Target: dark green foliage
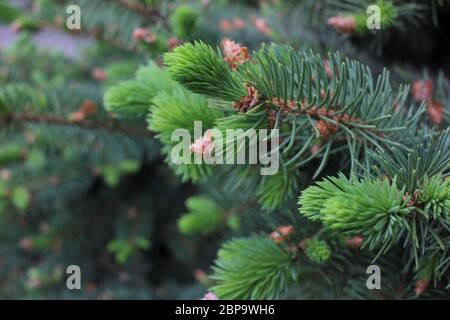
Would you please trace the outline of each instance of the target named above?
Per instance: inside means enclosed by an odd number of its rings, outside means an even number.
[[[449,171],[450,153],[450,140],[449,129],[439,133],[432,133],[429,135],[424,135],[413,140],[411,145],[406,145],[411,148],[392,148],[385,152],[381,152],[375,156],[375,160],[384,172],[391,177],[396,176],[400,186],[406,187],[408,192],[414,192],[420,183],[433,176],[442,174],[446,175]]]

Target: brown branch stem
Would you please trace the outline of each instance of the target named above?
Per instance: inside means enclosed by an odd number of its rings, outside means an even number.
[[[56,116],[48,115],[17,114],[11,114],[6,116],[0,117],[0,125],[10,125],[18,123],[42,123],[52,125],[69,126],[73,126],[87,129],[98,130],[103,130],[113,132],[121,132],[127,134],[139,136],[153,136],[152,133],[144,129],[128,128],[121,125],[116,121],[102,122],[83,120],[85,121],[76,121]]]
[[[140,3],[131,1],[129,0],[116,0],[119,4],[125,7],[130,10],[135,12],[154,23],[162,22],[164,24],[166,23],[167,17],[161,14],[160,10],[156,8],[150,8]]]

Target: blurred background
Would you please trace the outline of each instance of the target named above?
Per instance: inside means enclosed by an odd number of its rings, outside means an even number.
[[[182,43],[196,39],[215,45],[228,38],[255,50],[264,42],[287,43],[300,50],[312,50],[324,54],[338,50],[345,56],[358,59],[371,66],[373,73],[380,73],[384,66],[390,68],[393,79],[399,83],[411,83],[421,79],[433,81],[435,99],[442,107],[430,106],[427,114],[433,122],[448,116],[449,86],[445,78],[450,73],[450,43],[449,39],[450,9],[446,1],[398,1],[400,17],[384,32],[348,34],[342,25],[330,23],[328,19],[351,6],[360,9],[364,1],[296,1],[270,0],[262,1],[203,0],[181,1],[153,0],[86,0],[70,1],[48,0],[0,0],[0,299],[201,299],[209,283],[207,276],[222,241],[264,224],[256,215],[257,206],[246,208],[246,215],[228,205],[239,193],[218,193],[208,185],[193,185],[178,178],[163,160],[159,143],[140,121],[118,119],[103,107],[103,93],[120,81],[133,78],[140,67],[152,60],[158,65],[162,65],[162,54]],[[212,217],[211,228],[196,228],[184,214],[204,210],[205,206],[217,215]],[[66,267],[73,264],[81,267],[83,290],[69,291],[66,286]],[[68,5],[78,5],[81,10],[81,30],[67,30]],[[203,199],[206,193],[214,202]]]

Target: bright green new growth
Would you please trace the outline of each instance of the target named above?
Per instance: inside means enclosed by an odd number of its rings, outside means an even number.
[[[138,171],[139,167],[139,163],[134,160],[124,160],[116,164],[110,164],[99,166],[98,169],[99,172],[102,176],[104,181],[108,186],[112,188],[116,187],[119,183],[122,176],[128,174]]]
[[[163,143],[162,152],[166,157],[166,161],[182,179],[196,181],[210,174],[212,166],[193,164],[193,154],[185,154],[181,152],[175,153],[172,159],[172,148],[181,142],[178,138],[172,141],[172,134],[178,129],[188,130],[192,136],[192,141],[187,142],[188,146],[200,137],[194,137],[194,121],[201,121],[203,131],[212,128],[217,118],[222,116],[221,112],[209,107],[205,98],[187,91],[169,77],[167,71],[159,67],[152,61],[146,66],[137,69],[135,80],[124,81],[108,89],[104,97],[106,109],[117,114],[118,116],[128,118],[146,119],[150,130],[156,133],[159,140]],[[172,160],[176,161],[184,157],[191,158],[191,164],[185,164],[175,165]]]
[[[144,118],[150,110],[151,100],[160,92],[171,92],[177,85],[167,74],[164,70],[158,67],[154,62],[150,61],[147,66],[141,67],[136,71],[135,80],[124,81],[108,89],[104,96],[105,109],[125,118]]]
[[[123,264],[127,262],[131,258],[133,254],[140,250],[144,250],[144,251],[149,249],[151,244],[149,240],[142,236],[140,236],[134,239],[128,239],[118,238],[113,240],[107,244],[107,250],[115,255],[115,259],[119,264]]]
[[[15,144],[10,144],[12,145],[4,145],[0,146],[0,165],[5,165],[18,161],[22,158],[23,154],[23,150],[20,146]]]
[[[380,18],[380,30],[388,30],[392,28],[403,30],[406,26],[405,22],[409,20],[413,24],[425,18],[423,5],[415,2],[405,3],[397,3],[391,0],[379,0],[375,1],[357,0],[350,0],[339,2],[331,0],[331,4],[335,6],[335,10],[332,10],[333,14],[338,14],[347,17],[353,17],[356,23],[356,27],[355,31],[356,35],[363,37],[368,35],[372,31],[369,27],[374,20]],[[369,7],[374,4],[376,9]]]
[[[305,253],[310,260],[317,263],[324,263],[328,261],[330,259],[331,255],[331,250],[328,244],[324,241],[315,239],[310,239],[312,240],[308,240],[306,246]]]
[[[395,6],[391,1],[381,0],[379,0],[375,3],[380,9],[381,20],[382,26],[390,26],[394,24],[398,16],[397,8]]]
[[[396,24],[396,20],[398,17],[398,10],[391,1],[381,0],[377,0],[374,4],[379,8],[381,29],[386,29]],[[363,13],[358,13],[354,15],[356,22],[356,32],[361,35],[367,34],[371,30],[367,26],[369,16],[366,11],[368,6],[366,6],[361,9],[363,9]]]
[[[188,38],[192,34],[195,29],[197,25],[198,19],[198,14],[194,10],[194,9],[186,5],[182,5],[177,7],[175,11],[171,14],[170,21],[170,25],[175,35],[183,39]]]
[[[368,178],[359,179],[355,178],[351,181],[341,174],[337,177],[328,178],[303,191],[299,200],[301,214],[313,220],[319,220],[331,230],[345,237],[363,236],[365,244],[368,244],[370,249],[384,245],[391,245],[396,240],[402,229],[406,224],[406,217],[414,209],[407,206],[408,197],[404,198],[404,192],[398,189],[395,180],[391,182],[378,180],[372,180]]]
[[[246,94],[244,85],[238,80],[222,57],[220,52],[201,42],[195,42],[194,44],[188,43],[182,46],[178,47],[172,52],[164,54],[164,61],[172,78],[193,92],[223,99],[229,101],[236,101]]]
[[[418,200],[419,204],[423,206],[423,211],[427,214],[431,214],[434,219],[444,219],[450,222],[450,179],[443,180],[440,176],[436,176],[424,182],[420,189],[420,192],[418,196]]]
[[[220,209],[213,200],[203,197],[191,197],[186,202],[186,206],[189,211],[181,216],[178,220],[178,227],[181,233],[188,235],[193,234],[206,234],[216,229],[219,225],[221,220]]]
[[[191,179],[192,181],[196,181],[203,177],[208,176],[211,172],[211,165],[194,163],[193,154],[188,150],[188,155],[182,149],[177,152],[172,152],[173,148],[184,141],[178,137],[172,141],[172,135],[176,129],[188,130],[194,140],[200,137],[194,137],[194,121],[202,121],[203,131],[212,128],[216,119],[222,115],[216,110],[209,108],[206,99],[202,96],[193,94],[183,89],[179,88],[171,93],[159,93],[153,100],[154,107],[147,120],[149,125],[149,129],[157,133],[157,137],[163,144],[162,150],[166,157],[167,162],[183,180]],[[183,159],[190,159],[190,164],[183,163]],[[195,141],[183,142],[188,146]],[[173,163],[180,161],[180,164]]]
[[[276,244],[269,238],[258,236],[253,236],[255,237],[235,239],[228,242],[219,250],[217,259],[213,268],[214,273],[211,278],[218,283],[210,289],[217,294],[220,299],[273,299],[285,292],[291,282],[295,282],[298,276],[298,271],[293,261],[294,256]]]
[[[31,198],[30,192],[25,188],[20,186],[15,188],[12,191],[11,200],[14,206],[18,209],[22,211],[26,210],[30,204]]]
[[[148,90],[158,93],[159,91],[163,91],[167,92],[172,90],[179,86],[168,74],[167,71],[160,67],[153,61],[149,61],[147,65],[139,68],[136,73],[136,80],[142,83],[148,87]]]
[[[125,81],[113,87],[106,92],[104,98],[105,106],[106,110],[128,118],[141,118],[146,116],[154,93],[146,88],[144,85],[136,81]]]

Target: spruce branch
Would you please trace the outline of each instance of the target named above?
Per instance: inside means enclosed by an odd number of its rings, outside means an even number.
[[[178,228],[180,232],[187,235],[194,234],[206,234],[214,232],[218,228],[222,221],[221,213],[221,209],[216,202],[207,197],[196,196],[198,197],[189,197],[185,204],[189,211],[183,214],[177,221]]]
[[[119,132],[131,135],[152,137],[154,135],[147,130],[143,129],[133,128],[123,126],[116,121],[111,120],[103,122],[86,120],[82,121],[76,121],[62,117],[51,115],[47,115],[41,114],[37,115],[18,113],[13,113],[8,115],[0,117],[0,124],[7,126],[13,126],[27,123],[52,125],[63,126],[74,126],[87,129],[98,130],[104,130],[112,132]]]
[[[141,3],[135,1],[127,0],[114,0],[118,3],[128,9],[136,12],[153,23],[158,23],[162,22],[164,24],[168,23],[167,22],[167,17],[163,15],[159,9],[157,8],[151,8]]]
[[[420,267],[421,263],[427,260],[430,254],[434,255],[441,263],[439,269],[444,266],[448,267],[448,241],[449,237],[450,187],[448,180],[443,180],[441,173],[429,178],[422,179],[413,193],[405,192],[405,187],[397,183],[397,176],[393,177],[391,183],[386,177],[382,180],[371,177],[365,177],[361,179],[354,177],[350,180],[340,173],[338,177],[333,177],[320,181],[304,190],[299,198],[300,210],[302,215],[313,221],[320,221],[339,237],[361,237],[363,246],[367,246],[371,251],[378,250],[377,258],[380,254],[385,253],[395,245],[401,246],[405,261],[405,268],[411,270],[414,262],[416,272]],[[437,279],[442,278],[442,272],[429,274]]]
[[[220,52],[201,42],[196,42],[193,44],[190,43],[177,47],[173,52],[164,54],[164,62],[168,69],[168,71],[172,78],[193,92],[230,101],[234,101],[239,100],[241,96],[245,95],[245,88],[231,71],[229,67],[224,60]]]
[[[74,36],[92,38],[98,40],[98,41],[109,45],[117,49],[128,52],[135,53],[140,53],[135,46],[129,46],[125,44],[119,40],[109,36],[106,36],[102,30],[96,29],[90,29],[88,30],[83,28],[79,29],[70,30],[55,23],[48,21],[39,21],[39,28],[46,28],[52,30],[58,31],[62,31]]]
[[[152,60],[147,65],[140,67],[136,72],[134,80],[123,81],[109,88],[104,95],[104,102],[106,110],[110,111],[123,118],[140,118],[145,119],[148,114],[151,110],[152,100],[157,94],[164,92],[171,92],[176,88],[180,86],[171,79],[165,70],[156,65]]]
[[[217,259],[213,268],[214,273],[210,278],[218,282],[210,290],[214,292],[222,299],[275,299],[281,294],[285,292],[290,284],[296,281],[299,273],[293,260],[294,255],[276,244],[269,237],[256,236],[249,238],[241,238],[232,240],[224,244],[223,248],[219,250]]]
[[[398,189],[395,179],[391,183],[386,180],[382,181],[365,178],[360,180],[355,177],[350,181],[342,173],[336,177],[331,177],[321,181],[303,191],[299,199],[300,213],[311,220],[319,220],[331,230],[342,236],[350,238],[361,235],[364,239],[363,245],[372,250],[381,247],[384,252],[393,245],[407,224],[407,217],[414,209],[408,206],[409,197],[405,197],[404,190]]]
[[[80,29],[70,30],[66,28],[64,23],[59,19],[57,13],[65,10],[66,3],[60,0],[53,2],[43,2],[38,4],[32,18],[38,28],[49,28],[55,30],[66,32],[72,35],[96,39],[101,43],[107,44],[122,51],[134,53],[139,53],[135,43],[132,38],[133,26],[138,27],[142,22],[144,18],[135,11],[126,9],[116,1],[90,0],[82,0],[78,1],[78,5],[83,8],[83,12],[82,25]]]
[[[426,215],[430,215],[434,220],[448,221],[450,224],[450,179],[443,180],[439,175],[437,175],[423,182],[419,190],[420,190],[416,200],[418,206],[421,206]]]
[[[183,180],[190,180],[194,182],[211,174],[212,166],[204,163],[198,164],[194,163],[192,153],[187,154],[179,152],[179,154],[172,154],[173,147],[180,142],[172,140],[172,134],[178,129],[188,130],[192,136],[194,133],[194,126],[196,121],[201,121],[203,128],[213,128],[215,120],[221,116],[220,112],[209,107],[206,99],[202,96],[193,94],[183,88],[178,88],[170,92],[160,92],[152,101],[153,107],[147,119],[149,129],[156,133],[158,138],[163,144],[162,152],[166,155],[166,161]],[[173,163],[188,158],[188,163],[181,161],[177,166]],[[193,137],[197,139],[201,137]],[[177,157],[176,159],[170,157]]]
[[[216,102],[217,106],[227,112],[227,117],[220,120],[220,126],[235,126],[243,118],[248,122],[247,114],[255,109],[255,126],[265,122],[268,127],[281,128],[286,125],[292,127],[292,132],[283,136],[284,143],[281,149],[283,153],[286,166],[296,162],[298,166],[302,166],[316,158],[322,159],[314,175],[318,176],[325,166],[329,156],[347,148],[351,158],[352,169],[366,165],[366,152],[373,149],[382,150],[388,146],[402,146],[402,141],[405,137],[404,132],[414,132],[418,122],[424,111],[423,105],[416,113],[410,107],[408,112],[403,111],[407,99],[409,88],[401,85],[396,94],[391,87],[387,69],[375,80],[368,67],[356,61],[341,58],[338,53],[328,56],[328,69],[320,56],[312,53],[295,52],[292,48],[263,45],[259,51],[255,52],[251,60],[242,59],[243,48],[235,44],[227,44],[232,47],[232,56],[222,56],[220,51],[200,42],[179,47],[172,53],[165,54],[165,62],[172,77],[187,88],[197,93],[204,94],[223,101]],[[306,153],[317,143],[317,139],[322,140],[321,150],[313,155]],[[239,65],[226,66],[225,59],[230,58],[239,59]],[[228,108],[224,107],[228,102]]]
[[[277,208],[286,203],[287,200],[291,199],[298,187],[297,176],[294,170],[284,169],[286,170],[280,170],[278,174],[271,176],[265,177],[261,183],[256,191],[256,194],[258,198],[258,202],[260,203],[263,210],[273,210]]]
[[[426,5],[414,2],[407,3],[403,3],[399,1],[389,0],[378,0],[374,2],[363,0],[346,0],[342,1],[328,0],[328,11],[336,15],[327,21],[328,23],[341,33],[362,36],[366,35],[370,31],[367,27],[367,17],[368,19],[367,9],[369,5],[375,5],[380,9],[381,26],[383,30],[391,28],[395,28],[404,31],[410,25],[416,25],[424,21],[425,15]],[[339,19],[347,19],[349,26],[344,23],[340,22]]]
[[[408,192],[413,193],[424,181],[434,176],[448,176],[450,168],[450,132],[448,128],[444,131],[427,133],[423,132],[421,136],[413,138],[406,149],[397,147],[387,149],[384,151],[380,151],[372,155],[375,161],[375,165],[381,169],[381,174],[385,174],[391,177],[397,177],[397,181],[400,186],[404,186]]]

